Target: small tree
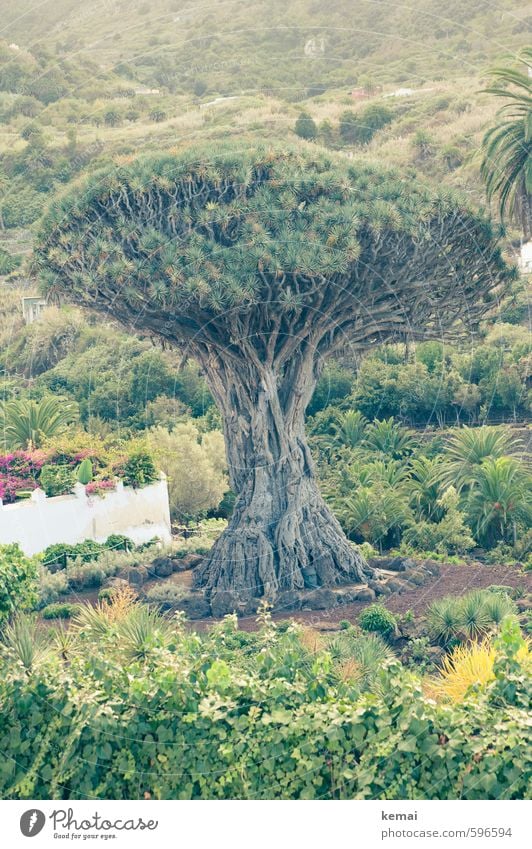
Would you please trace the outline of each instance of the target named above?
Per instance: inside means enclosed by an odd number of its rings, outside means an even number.
[[[228,489],[223,439],[221,431],[212,431],[204,434],[201,438],[198,430],[191,421],[176,424],[171,433],[164,427],[156,427],[149,434],[149,442],[158,465],[167,474],[171,515],[180,521],[199,518],[209,510],[217,507]]]
[[[294,131],[299,137],[308,140],[315,139],[319,133],[315,122],[309,114],[305,112],[301,112],[298,117],[295,124]]]
[[[167,120],[167,114],[164,110],[160,109],[155,109],[150,112],[150,119],[156,122],[161,122]]]
[[[210,592],[229,589],[246,596],[275,596],[279,591],[362,579],[366,566],[325,504],[316,485],[313,463],[304,433],[304,416],[326,357],[350,343],[358,351],[392,339],[441,337],[442,329],[463,320],[473,327],[510,275],[503,262],[488,222],[445,194],[440,195],[367,164],[352,165],[317,148],[239,149],[231,148],[143,158],[131,166],[98,174],[52,207],[38,238],[35,258],[50,298],[65,294],[130,326],[180,345],[201,364],[223,419],[231,489],[239,495],[229,525],[197,572],[197,581]]]
[[[360,112],[355,112],[351,110],[347,110],[341,115],[339,129],[342,140],[346,143],[365,145],[369,143],[375,134],[393,120],[394,114],[389,108],[381,104],[369,104],[365,109]]]

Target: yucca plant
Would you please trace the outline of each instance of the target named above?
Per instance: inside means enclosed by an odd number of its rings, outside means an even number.
[[[522,68],[500,67],[492,70],[491,75],[497,83],[486,89],[486,92],[507,101],[497,113],[497,123],[486,132],[482,142],[483,156],[480,172],[485,180],[489,200],[498,197],[500,217],[504,219],[506,214],[519,224],[526,239],[532,236],[532,82],[528,70],[532,65],[532,48],[525,48],[518,56]]]
[[[459,627],[462,636],[470,640],[474,640],[487,634],[492,624],[486,605],[486,592],[476,590],[468,593],[460,599],[458,608],[459,612]]]
[[[334,636],[328,644],[328,649],[334,661],[336,674],[341,681],[355,683],[363,691],[370,689],[377,679],[378,674],[387,664],[396,659],[394,652],[378,634],[361,634],[353,629],[349,629]]]
[[[427,626],[432,639],[444,645],[445,645],[458,638],[461,626],[461,613],[459,605],[456,598],[450,597],[444,597],[433,602],[428,609],[427,614]]]
[[[517,606],[507,593],[491,590],[485,593],[484,602],[486,611],[489,618],[490,622],[497,626],[501,624],[504,618],[509,615],[516,615],[517,611]]]
[[[18,613],[6,627],[3,632],[3,650],[9,658],[22,666],[28,675],[43,660],[49,655],[49,648],[43,635],[38,629],[36,614]]]
[[[114,629],[108,613],[109,605],[102,603],[98,603],[95,607],[89,604],[81,605],[72,620],[72,626],[77,632],[81,638],[88,639],[98,640],[109,636]]]
[[[176,635],[176,630],[169,621],[147,605],[135,604],[130,609],[126,616],[120,621],[117,627],[117,635],[120,645],[128,656],[138,660],[144,660],[158,650],[169,648]]]
[[[472,590],[462,596],[444,597],[433,602],[427,610],[427,623],[431,637],[444,645],[451,643],[456,640],[474,640],[487,635],[502,622],[505,616],[515,613],[516,608],[514,603],[507,595],[486,589]]]
[[[39,401],[24,399],[15,399],[0,404],[0,439],[8,450],[35,448],[42,447],[44,441],[48,438],[61,433],[78,417],[77,405],[71,402],[49,397]]]

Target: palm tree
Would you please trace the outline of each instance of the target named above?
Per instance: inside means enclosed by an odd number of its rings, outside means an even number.
[[[453,433],[445,447],[444,460],[438,478],[446,486],[452,485],[459,491],[468,486],[475,471],[486,459],[497,459],[509,454],[517,453],[521,446],[520,441],[514,438],[507,427],[485,426],[475,428],[464,426]]]
[[[415,447],[415,441],[410,431],[398,424],[394,422],[394,417],[383,420],[376,420],[367,428],[364,441],[365,446],[371,451],[375,452],[394,459],[401,459],[408,454],[412,453]]]
[[[358,411],[352,410],[348,410],[339,414],[336,422],[333,423],[333,428],[334,434],[329,443],[332,448],[340,448],[346,446],[349,448],[355,448],[361,441],[368,423],[366,418]]]
[[[516,528],[518,522],[529,528],[532,517],[532,479],[523,466],[515,457],[487,458],[471,472],[470,489],[467,505],[469,515],[477,539],[490,545],[499,540],[507,539],[511,531],[514,545],[517,537]]]
[[[507,214],[520,225],[527,241],[532,235],[532,79],[528,74],[528,68],[532,66],[532,47],[522,50],[518,58],[525,64],[525,70],[505,67],[493,69],[492,74],[498,84],[488,88],[484,91],[507,101],[497,113],[498,122],[487,131],[483,139],[483,159],[481,165],[481,173],[486,182],[488,198],[498,197],[501,219]]]
[[[410,502],[418,517],[437,522],[443,518],[444,510],[439,503],[439,499],[442,493],[439,478],[439,474],[441,467],[441,458],[429,458],[421,456],[412,460],[410,468],[410,479],[408,487]]]
[[[0,442],[4,443],[6,449],[11,450],[41,447],[45,439],[63,432],[67,426],[77,419],[77,407],[74,403],[50,397],[37,401],[25,399],[10,400],[0,405]]]

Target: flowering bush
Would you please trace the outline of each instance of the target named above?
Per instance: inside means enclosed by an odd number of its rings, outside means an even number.
[[[91,464],[94,480],[86,485],[87,495],[103,495],[116,487],[116,478],[122,479],[126,485],[137,487],[152,483],[158,476],[150,454],[141,440],[102,440],[83,432],[71,434],[63,434],[52,441],[47,442],[45,449],[29,451],[16,451],[0,455],[0,498],[4,504],[11,504],[24,492],[31,491],[39,487],[43,488],[49,497],[70,491],[75,480],[77,471],[83,462]]]
[[[103,497],[106,493],[115,489],[116,487],[116,480],[98,480],[88,483],[85,487],[85,491],[87,495],[95,495]]]
[[[44,451],[16,451],[6,454],[0,455],[0,499],[7,504],[13,503],[19,493],[37,488],[37,481],[42,467],[48,457]]]

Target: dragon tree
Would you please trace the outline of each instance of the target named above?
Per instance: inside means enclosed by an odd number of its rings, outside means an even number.
[[[440,338],[446,328],[473,329],[512,274],[505,265],[489,221],[448,194],[429,190],[409,179],[366,164],[350,162],[302,143],[300,147],[252,149],[237,146],[148,157],[95,174],[51,207],[39,235],[35,258],[49,296],[62,296],[112,317],[133,330],[156,335],[199,361],[223,418],[230,482],[238,498],[229,524],[197,572],[196,581],[209,594],[228,589],[245,599],[255,595],[273,598],[282,591],[363,580],[368,568],[320,496],[304,428],[304,415],[326,358],[348,345],[360,350],[391,340]]]

